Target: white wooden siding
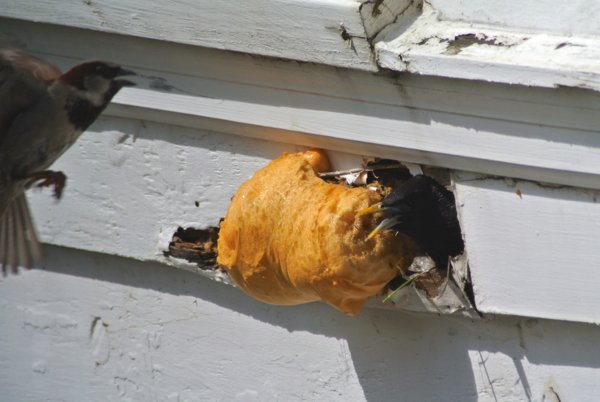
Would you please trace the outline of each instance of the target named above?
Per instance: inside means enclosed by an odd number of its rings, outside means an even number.
[[[455,176],[455,192],[462,226],[464,231],[478,309],[485,313],[531,316],[570,321],[585,321],[600,324],[600,294],[597,289],[600,276],[600,192],[513,180],[486,177],[470,173],[458,172]]]
[[[33,402],[42,400],[91,401],[274,401],[429,401],[434,402],[559,401],[595,402],[600,391],[598,379],[600,327],[575,323],[507,317],[474,321],[457,317],[405,314],[395,311],[365,310],[355,317],[346,317],[322,303],[291,307],[270,306],[253,300],[237,290],[179,270],[174,270],[157,264],[49,246],[46,270],[32,270],[0,281],[0,320],[0,384],[3,400]]]
[[[150,40],[4,19],[0,27],[2,37],[25,47],[66,67],[85,57],[108,58],[140,71],[143,81],[139,87],[123,89],[104,115],[56,165],[70,175],[69,189],[61,203],[50,206],[48,193],[31,194],[42,238],[52,244],[140,259],[166,262],[161,252],[177,225],[216,226],[237,186],[277,154],[313,145],[353,155],[356,164],[365,156],[378,156],[494,176],[504,176],[567,186],[600,189],[600,103],[597,93],[578,89],[533,89],[423,77],[394,77],[306,64],[297,64]],[[487,219],[478,208],[464,211],[463,224],[469,252],[472,257],[477,296],[485,312],[497,312],[597,322],[597,315],[566,302],[563,309],[549,308],[543,297],[530,297],[528,307],[501,308],[502,289],[484,285],[492,279],[495,266],[482,259],[481,253],[493,260],[494,236],[504,238],[506,253],[520,249],[523,238],[510,238],[497,226],[479,224]],[[554,230],[533,213],[522,217],[524,224],[543,230]],[[538,266],[548,265],[560,269],[552,254],[535,254]],[[523,268],[517,257],[506,269],[507,276],[522,274]],[[572,225],[569,229],[583,239],[589,230]],[[587,190],[572,188],[569,193],[586,200]],[[561,276],[553,275],[548,279],[555,288],[562,286]],[[458,196],[469,199],[458,181]],[[579,260],[589,264],[596,252]],[[518,292],[529,292],[528,286],[522,284]],[[589,295],[595,287],[589,276]],[[538,251],[552,244],[540,242]]]

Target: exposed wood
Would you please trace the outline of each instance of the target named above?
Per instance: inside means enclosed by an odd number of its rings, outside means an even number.
[[[217,243],[219,227],[209,227],[205,229],[198,229],[191,227],[185,228],[179,227],[173,236],[168,246],[168,250],[163,251],[166,257],[172,257],[186,260],[192,263],[196,263],[200,269],[205,269],[214,270],[218,269],[217,260]]]
[[[478,310],[484,313],[521,315],[571,321],[580,321],[600,323],[600,293],[597,289],[600,285],[600,192],[564,187],[548,186],[527,182],[489,178],[467,173],[456,173],[455,178],[455,194],[469,258]]]

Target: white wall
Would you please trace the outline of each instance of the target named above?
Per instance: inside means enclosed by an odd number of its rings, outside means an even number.
[[[123,14],[121,7],[141,2],[84,2],[69,12],[92,18],[93,24],[55,12],[57,0],[40,1],[33,13],[28,2],[0,1],[0,37],[66,67],[83,58],[106,58],[142,72],[147,84],[121,91],[104,115],[56,165],[70,176],[63,202],[53,206],[46,191],[32,197],[35,217],[47,250],[46,268],[0,279],[0,401],[165,400],[482,401],[594,401],[600,390],[600,327],[567,321],[597,322],[597,270],[593,265],[600,255],[593,241],[599,219],[575,221],[598,211],[590,189],[600,190],[599,94],[582,88],[600,88],[599,39],[561,37],[571,31],[540,32],[525,41],[518,28],[505,37],[522,40],[518,46],[493,46],[485,41],[464,46],[459,53],[445,52],[458,35],[485,35],[489,42],[501,42],[497,27],[471,26],[466,2],[452,1],[454,14],[434,0],[445,18],[429,25],[426,12],[407,31],[390,26],[388,41],[379,42],[375,49],[381,65],[416,74],[370,74],[376,65],[362,31],[359,1],[323,0],[345,12],[318,17],[298,31],[276,23],[271,35],[282,30],[292,35],[266,48],[253,46],[265,42],[224,30],[246,40],[228,48],[206,40],[228,39],[212,32],[199,42],[192,35],[205,26],[192,19],[175,30],[185,37],[162,36],[150,26],[120,24],[107,11],[135,20],[135,13]],[[455,174],[477,300],[486,313],[509,313],[516,317],[488,314],[485,321],[434,315],[407,315],[398,311],[368,310],[351,319],[322,304],[283,308],[259,304],[232,287],[163,264],[160,243],[180,224],[213,225],[218,221],[237,185],[276,155],[304,146],[316,146],[351,154],[386,157],[484,175],[481,184]],[[511,210],[521,207],[519,223],[531,233],[555,230],[554,221],[536,218],[539,205],[551,212],[566,204],[558,228],[584,250],[563,260],[543,251],[562,241],[537,240],[536,253],[529,253],[522,237],[501,228],[515,220]],[[264,1],[268,4],[305,5],[306,17],[320,12],[317,2]],[[285,22],[300,14],[270,7],[264,18],[283,13]],[[137,20],[172,26],[177,19],[142,18]],[[338,21],[343,19],[352,41],[342,39]],[[299,63],[256,56],[267,55],[317,63]],[[316,42],[294,42],[315,32]],[[198,8],[193,12],[211,21],[211,15]],[[386,1],[401,8],[405,0]],[[488,196],[501,187],[503,197]],[[531,43],[537,57],[528,57]],[[252,32],[254,26],[238,26]]]
[[[255,302],[236,289],[187,272],[156,264],[48,246],[45,270],[32,270],[0,281],[0,389],[3,401],[205,401],[209,400],[280,401],[312,400],[327,401],[559,401],[595,401],[600,391],[598,379],[600,330],[597,326],[531,319],[501,318],[480,321],[431,315],[408,315],[393,311],[365,310],[356,317],[347,317],[320,303],[296,307],[275,307]]]

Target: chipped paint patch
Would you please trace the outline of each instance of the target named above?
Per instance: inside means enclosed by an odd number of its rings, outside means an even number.
[[[484,34],[466,33],[468,34],[464,34],[456,35],[453,39],[448,41],[447,48],[444,54],[452,55],[461,53],[465,49],[471,46],[476,45],[485,45],[492,46],[509,47],[515,45],[510,43],[504,43],[496,37],[489,37]]]

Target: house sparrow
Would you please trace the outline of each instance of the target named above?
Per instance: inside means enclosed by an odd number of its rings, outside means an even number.
[[[73,67],[64,74],[55,66],[20,50],[0,48],[0,266],[4,275],[9,267],[15,273],[18,266],[29,267],[40,255],[40,248],[24,193],[29,186],[54,186],[55,196],[59,199],[67,177],[61,172],[47,171],[48,167],[59,158],[96,119],[122,87],[135,85],[131,82],[118,77],[135,74],[114,64],[100,61],[87,61]]]

